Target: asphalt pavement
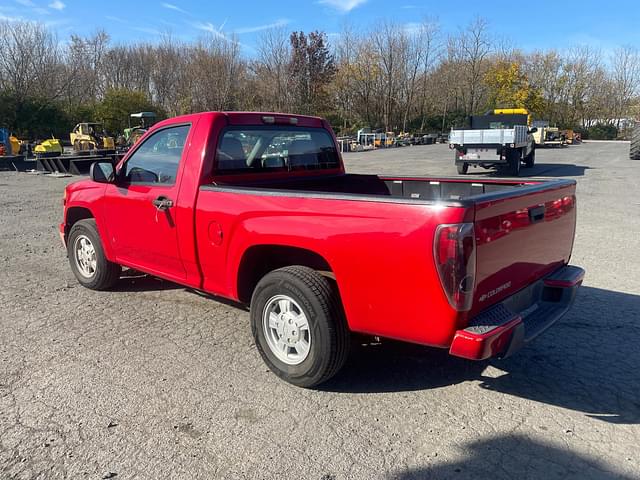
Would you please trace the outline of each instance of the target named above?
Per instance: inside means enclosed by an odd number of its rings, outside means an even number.
[[[562,149],[538,150],[536,167],[521,174],[547,178],[575,178],[578,182],[578,223],[572,263],[586,268],[587,275],[574,307],[557,325],[510,359],[475,363],[450,357],[444,351],[390,342],[356,348],[342,372],[319,390],[305,390],[284,383],[267,370],[252,343],[247,312],[165,281],[145,276],[124,277],[114,292],[95,292],[80,287],[71,273],[57,234],[64,185],[72,180],[0,171],[0,479],[210,479],[214,478],[287,479],[577,479],[640,478],[640,161],[629,161],[627,143],[587,143]],[[452,154],[444,144],[345,154],[348,172],[456,176]],[[483,170],[471,170],[471,176],[493,175]]]

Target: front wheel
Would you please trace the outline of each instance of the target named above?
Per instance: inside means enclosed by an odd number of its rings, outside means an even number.
[[[113,287],[118,280],[121,272],[121,266],[111,262],[105,257],[99,234],[94,219],[83,219],[74,224],[69,233],[67,244],[67,251],[71,269],[81,285],[94,290],[105,290]]]
[[[350,336],[335,287],[331,281],[314,270],[301,266],[290,266],[273,271],[263,277],[253,292],[250,312],[252,333],[258,350],[268,367],[283,380],[301,387],[313,387],[326,381],[337,373],[347,359],[350,340]]]
[[[456,165],[458,174],[467,174],[469,168],[469,164],[467,163],[459,163],[457,164]]]

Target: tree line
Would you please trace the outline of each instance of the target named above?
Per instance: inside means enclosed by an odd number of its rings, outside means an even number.
[[[252,54],[243,54],[239,39],[219,32],[208,34],[192,42],[179,41],[167,33],[156,43],[113,44],[104,30],[85,37],[74,35],[62,43],[53,31],[38,23],[6,21],[0,22],[0,125],[28,138],[56,135],[64,139],[72,126],[79,121],[104,121],[109,131],[118,132],[127,126],[129,113],[152,110],[162,117],[207,110],[258,110],[320,115],[328,119],[338,134],[349,134],[364,126],[399,132],[447,131],[451,126],[463,126],[468,116],[499,107],[527,107],[536,118],[564,128],[580,129],[587,135],[616,137],[625,126],[625,119],[638,115],[640,88],[640,54],[637,48],[624,45],[606,54],[596,48],[581,46],[526,52],[492,34],[488,21],[478,18],[457,32],[444,32],[433,19],[407,25],[382,20],[363,32],[347,27],[337,34],[290,32],[281,28],[266,31],[259,39]]]

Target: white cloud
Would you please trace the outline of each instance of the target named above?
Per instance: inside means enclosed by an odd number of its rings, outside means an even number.
[[[49,7],[49,8],[61,11],[65,9],[66,5],[60,0],[55,0],[47,6]]]
[[[230,38],[226,36],[222,30],[222,28],[226,22],[226,21],[217,29],[211,22],[195,22],[190,24],[195,28],[204,31],[213,35],[227,42],[231,42],[235,43],[244,49],[252,52],[256,52],[255,48],[245,43],[240,42],[235,38]]]
[[[287,25],[291,22],[287,19],[280,19],[275,22],[267,24],[251,27],[245,27],[234,30],[234,33],[240,34],[251,33],[266,30],[273,28],[282,27]]]
[[[404,23],[403,28],[406,34],[410,35],[414,35],[420,32],[421,27],[423,26],[419,23],[415,22]]]
[[[34,7],[35,5],[33,1],[31,0],[16,0],[16,3],[28,7]]]
[[[168,3],[165,2],[161,3],[161,6],[167,9],[168,9],[176,11],[189,15],[189,14],[190,13],[183,9],[178,6]]]
[[[11,16],[0,13],[0,21],[15,22],[19,21],[23,21],[24,19],[23,17]]]
[[[218,37],[227,40],[226,36],[217,28],[213,24],[209,22],[197,22],[192,24],[195,28],[212,34]]]
[[[162,33],[158,30],[153,28],[145,27],[133,27],[133,30],[153,35],[159,35]]]
[[[128,22],[123,19],[119,17],[108,15],[104,17],[106,18],[105,19],[116,22],[125,24]]]
[[[347,13],[359,6],[367,2],[369,0],[319,0],[318,3],[326,5],[335,9],[343,13]]]

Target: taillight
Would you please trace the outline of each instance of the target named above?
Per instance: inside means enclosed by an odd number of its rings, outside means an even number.
[[[475,283],[476,255],[474,228],[472,223],[440,225],[436,230],[434,246],[434,255],[437,268],[443,288],[451,306],[458,311],[468,311],[472,305],[474,287]]]

